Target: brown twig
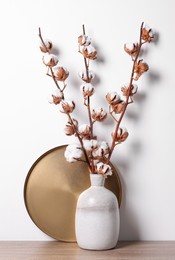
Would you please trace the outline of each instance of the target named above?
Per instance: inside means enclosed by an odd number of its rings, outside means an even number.
[[[88,60],[84,57],[85,68],[86,70],[87,81],[89,82],[90,81],[89,78],[89,67],[87,61]],[[83,33],[85,36],[85,28],[84,24],[82,25],[83,29]]]
[[[115,142],[117,136],[118,130],[120,126],[120,124],[123,118],[126,111],[127,107],[130,102],[129,103],[129,98],[131,93],[132,87],[132,85],[134,74],[135,65],[139,56],[141,49],[142,45],[143,45],[141,37],[142,33],[143,25],[143,21],[140,28],[140,30],[139,45],[137,54],[133,60],[133,65],[130,78],[129,87],[128,95],[127,95],[124,107],[122,112],[117,122],[113,136],[113,138],[109,153],[107,160],[107,162],[109,162],[114,149],[116,144],[116,140]]]
[[[62,92],[64,91],[62,90],[61,89],[59,85],[58,82],[55,77],[53,71],[54,70],[50,67],[51,76],[57,88]],[[64,100],[64,95],[63,98]]]
[[[41,30],[39,26],[39,34],[38,35],[42,43],[46,50],[47,50],[47,47],[42,37]]]
[[[88,156],[84,147],[83,141],[79,134],[77,130],[77,128],[74,123],[70,114],[68,113],[67,112],[68,119],[72,126],[73,126],[74,130],[75,133],[79,141],[82,148],[83,153],[85,157],[85,159],[88,165],[90,172],[91,170],[91,166]]]
[[[91,167],[88,156],[84,147],[83,142],[80,136],[74,123],[70,114],[68,112],[67,114],[68,118],[71,123],[73,127],[77,137],[79,141],[82,148],[83,154],[84,152],[85,160],[87,163],[90,170],[91,170]],[[58,89],[63,93],[64,90],[66,86],[65,82],[64,81],[64,86],[62,90],[61,89],[54,75],[53,70],[50,66],[49,68],[51,73],[51,76],[49,73],[49,77],[50,75],[54,81],[54,82]],[[41,30],[39,27],[39,34],[38,34],[40,38],[43,45],[46,49],[47,51],[47,47],[42,37]],[[64,96],[63,94],[63,98],[64,100]]]
[[[89,120],[90,126],[91,138],[93,138],[93,128],[92,119],[90,105],[90,98],[88,95],[87,101],[87,105],[86,105],[87,107]],[[84,56],[84,60],[85,68],[86,72],[87,82],[90,83],[89,72],[89,65],[86,58]],[[84,24],[82,25],[83,29],[83,33],[85,36],[85,28]]]
[[[55,83],[57,88],[61,91],[62,91],[56,79],[55,78],[53,71],[54,70],[50,67],[49,67],[51,74],[52,75],[48,74],[48,73],[47,71],[47,75],[52,77]],[[47,47],[43,39],[41,32],[41,28],[39,28],[39,34],[38,35],[42,43],[46,50],[47,50]]]
[[[118,122],[118,121],[113,114],[113,111],[110,111],[111,106],[109,106],[109,110],[108,111],[112,118],[117,122]]]

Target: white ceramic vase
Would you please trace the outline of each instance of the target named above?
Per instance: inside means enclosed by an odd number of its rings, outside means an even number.
[[[116,196],[109,190],[104,187],[105,178],[100,174],[90,174],[91,186],[86,190],[80,194],[77,204],[75,222],[76,239],[79,246],[84,249],[95,250],[105,250],[113,248],[116,246],[118,240],[120,223],[118,202]]]

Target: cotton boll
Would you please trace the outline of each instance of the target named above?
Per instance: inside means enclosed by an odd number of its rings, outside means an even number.
[[[100,159],[100,157],[102,158],[109,153],[109,146],[107,142],[103,141],[102,141],[97,148],[93,150],[93,156],[96,158]]]
[[[150,43],[153,39],[154,38],[154,34],[151,28],[147,25],[145,25],[142,29],[141,39],[146,42]]]
[[[126,43],[125,46],[128,50],[133,50],[134,46],[134,44],[132,43]]]
[[[53,54],[45,53],[43,57],[43,62],[45,65],[49,67],[53,67],[57,65],[58,61],[58,60],[57,56]]]
[[[124,45],[124,49],[128,54],[133,56],[137,54],[139,50],[139,44],[137,43],[127,43]]]
[[[81,48],[81,52],[84,56],[86,58],[93,60],[97,58],[97,52],[95,48],[91,45],[87,45],[89,46],[83,46],[85,47]]]
[[[120,95],[116,92],[109,92],[111,93],[107,93],[106,97],[107,101],[110,105],[114,105],[120,102],[121,100]]]
[[[63,97],[63,93],[60,91],[62,90],[56,89],[52,92],[51,96],[48,101],[49,101],[50,104],[55,104],[55,105],[59,104]]]
[[[78,38],[78,42],[80,46],[86,46],[90,45],[91,41],[91,40],[88,36],[84,35],[80,35]]]
[[[87,72],[83,70],[84,71],[79,72],[79,74],[78,74],[81,79],[86,82],[90,82],[94,79],[95,75],[93,71],[88,71],[88,78],[87,76]]]
[[[53,46],[51,41],[47,39],[42,40],[44,41],[44,45],[42,41],[40,41],[40,50],[45,53],[50,52],[52,48],[52,46]]]
[[[55,79],[59,81],[65,81],[69,75],[69,73],[67,69],[68,68],[62,67],[55,67],[53,68]]]
[[[99,121],[100,122],[105,120],[107,116],[107,112],[102,108],[96,108],[92,110],[92,117],[95,121]]]
[[[112,133],[112,137],[116,139],[114,140],[119,143],[124,142],[127,138],[129,134],[126,128],[124,127],[120,127],[118,130],[117,134],[118,135],[114,136],[114,132]]]
[[[84,98],[87,98],[88,96],[92,96],[94,92],[94,88],[92,84],[90,83],[85,83],[81,85],[80,88],[80,89],[83,94]]]
[[[110,166],[110,165],[102,163],[103,162],[100,162],[96,164],[96,169],[98,174],[102,174],[106,176],[109,175],[111,176],[112,174],[112,170]]]
[[[64,155],[67,161],[71,163],[74,162],[75,162],[80,159],[81,159],[82,155],[83,154],[79,144],[70,144],[72,145],[68,145],[65,151]]]
[[[109,152],[109,146],[107,142],[106,141],[102,141],[100,145],[100,148],[103,149],[103,150],[105,154]]]
[[[60,112],[68,114],[66,113],[72,113],[75,107],[75,103],[73,101],[67,100],[62,100],[59,105],[59,108]]]
[[[121,90],[124,96],[129,96],[127,95],[132,96],[137,93],[138,86],[136,84],[132,84],[131,87],[131,89],[129,89],[130,85],[130,84],[128,83],[124,84],[121,88]],[[130,90],[130,94],[129,92]]]
[[[84,140],[83,143],[85,150],[90,151],[91,151],[97,147],[98,145],[98,141],[96,140],[90,139],[92,140]]]

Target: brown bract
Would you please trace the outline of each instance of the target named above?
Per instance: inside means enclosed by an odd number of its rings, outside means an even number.
[[[111,106],[112,107],[112,111],[116,114],[120,114],[124,109],[125,105],[125,102],[121,100],[120,102],[116,104]]]
[[[66,69],[62,67],[58,67],[58,68],[54,73],[55,78],[59,81],[65,81],[69,75],[69,73]]]
[[[136,64],[135,62],[134,71],[136,74],[135,80],[138,80],[143,73],[147,71],[148,71],[149,67],[147,63],[143,63],[142,60],[139,60]]]
[[[130,49],[129,47],[128,49],[126,43],[124,46],[125,53],[126,51],[129,55],[134,56],[132,55],[137,55],[139,48],[139,47],[138,43],[134,44],[136,43],[133,43],[133,48]]]
[[[75,104],[72,100],[71,103],[64,100],[62,100],[60,104],[61,108],[60,111],[67,114],[70,113],[72,113],[75,107]]]
[[[129,86],[125,86],[121,87],[121,90],[123,94],[123,96],[127,96],[125,97],[129,96],[127,95],[132,96],[137,93],[137,89],[138,88],[134,87],[134,84],[133,86],[132,84],[130,89]]]
[[[88,75],[88,79],[86,73],[82,73],[81,78],[84,82],[88,83],[92,82],[93,77],[94,78],[93,74],[89,73]]]
[[[85,83],[85,85],[82,85],[81,89],[84,97],[86,99],[88,97],[92,96],[94,92],[94,87],[90,84],[92,83]]]
[[[103,109],[102,107],[100,110],[97,110],[93,109],[92,114],[92,118],[95,120],[93,121],[97,121],[101,122],[105,120],[107,116],[107,114]]]
[[[61,102],[62,98],[63,97],[57,96],[56,96],[52,94],[53,102],[56,106],[57,105]]]
[[[65,134],[69,136],[74,135],[75,134],[75,130],[73,125],[69,122],[68,122],[65,127],[64,130]]]
[[[154,37],[152,31],[152,29],[148,29],[144,28],[142,30],[141,39],[145,41],[146,42],[151,42],[152,41]]]
[[[84,57],[89,59],[94,60],[97,58],[97,51],[89,51],[87,47],[85,47],[82,49],[82,53]]]
[[[117,134],[115,141],[117,141],[119,143],[124,142],[127,138],[129,134],[125,128],[119,128]],[[112,135],[114,138],[113,134]]]
[[[110,105],[114,105],[118,104],[121,100],[119,95],[115,92],[116,93],[109,93],[106,95],[106,99],[107,101]]]
[[[47,44],[48,45],[41,43],[40,48],[41,51],[45,53],[50,52],[53,46],[51,41],[50,43],[49,40]]]

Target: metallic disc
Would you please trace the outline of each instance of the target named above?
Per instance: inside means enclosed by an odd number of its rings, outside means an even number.
[[[27,210],[31,218],[38,228],[51,237],[57,240],[71,242],[76,242],[75,233],[75,215],[76,205],[79,194],[90,186],[89,173],[88,169],[85,163],[80,162],[74,163],[68,163],[64,157],[64,153],[66,146],[60,146],[50,150],[45,153],[37,159],[30,169],[26,178],[24,189],[24,199]],[[113,192],[118,197],[119,206],[121,202],[122,192],[119,176],[114,168],[114,174],[106,179],[105,186]]]

